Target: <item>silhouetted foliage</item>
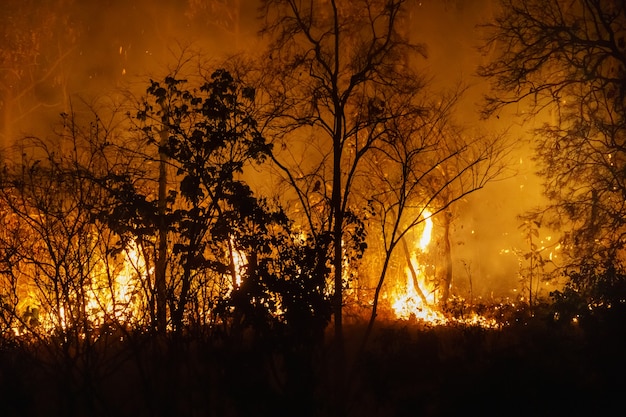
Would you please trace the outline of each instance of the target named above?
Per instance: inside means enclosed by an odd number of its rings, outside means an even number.
[[[553,308],[559,320],[569,321],[578,319],[581,323],[594,325],[599,321],[613,320],[618,317],[620,321],[626,316],[626,273],[608,259],[603,266],[593,265],[584,266],[579,270],[564,271],[568,281],[562,290],[556,290],[551,293],[553,300]]]
[[[169,75],[162,82],[152,81],[137,116],[139,130],[153,149],[166,155],[170,180],[165,215],[170,245],[168,281],[168,301],[172,324],[180,331],[191,323],[225,324],[236,333],[250,327],[259,337],[272,338],[285,348],[319,344],[329,319],[328,300],[324,292],[328,265],[323,254],[328,244],[322,238],[314,244],[310,237],[300,236],[280,207],[254,195],[246,181],[246,169],[263,163],[271,153],[271,147],[262,136],[252,115],[255,96],[254,89],[242,85],[225,70],[217,70],[197,88],[189,89],[187,81]],[[133,239],[153,241],[159,218],[154,193],[134,186],[136,179],[126,175],[107,176],[105,183],[113,198],[119,198],[108,215],[113,230],[130,233]],[[209,310],[195,312],[193,307],[208,303]],[[208,300],[198,299],[208,292]],[[161,140],[164,133],[168,136],[165,142]],[[199,317],[204,314],[213,318]]]

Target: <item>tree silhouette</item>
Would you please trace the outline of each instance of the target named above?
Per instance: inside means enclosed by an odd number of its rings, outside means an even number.
[[[208,267],[230,273],[232,286],[236,287],[237,267],[234,260],[234,250],[252,249],[252,245],[242,245],[243,236],[237,235],[244,223],[254,223],[262,227],[265,221],[259,205],[248,186],[237,178],[247,164],[263,161],[270,149],[256,128],[255,122],[244,109],[254,98],[254,91],[246,88],[240,90],[229,73],[223,70],[215,72],[207,82],[200,87],[201,96],[192,94],[189,90],[182,89],[185,81],[167,77],[164,83],[153,82],[148,91],[157,106],[147,102],[145,107],[139,114],[140,121],[149,122],[142,128],[150,142],[164,147],[164,151],[175,171],[175,178],[179,184],[177,191],[184,201],[173,208],[169,222],[179,237],[173,248],[173,254],[179,258],[183,271],[177,292],[179,298],[171,313],[176,329],[181,328],[194,273]],[[162,130],[161,122],[165,123],[167,140],[164,144],[159,141]],[[225,252],[227,260],[206,256]],[[152,119],[157,120],[157,126],[152,125]]]
[[[377,280],[374,285],[373,301],[368,330],[363,342],[365,343],[372,329],[377,313],[379,301],[390,263],[398,246],[401,245],[407,262],[411,262],[411,252],[406,241],[412,231],[423,224],[425,216],[443,220],[444,246],[443,261],[445,274],[437,284],[442,287],[440,302],[445,303],[451,281],[451,265],[447,264],[451,255],[448,235],[453,205],[467,195],[478,190],[502,173],[508,148],[502,137],[475,135],[464,131],[454,123],[454,108],[460,96],[458,92],[447,97],[437,96],[437,102],[424,102],[424,113],[418,116],[398,117],[391,119],[383,140],[372,149],[366,160],[371,187],[358,190],[371,209],[371,230],[369,238],[380,241],[379,250],[368,254],[379,258],[380,266],[374,268]],[[413,268],[409,263],[414,281],[414,286],[425,304],[429,304],[417,281]],[[397,102],[400,109],[406,105],[402,102]]]
[[[544,180],[544,191],[549,200],[548,206],[535,214],[535,219],[544,225],[561,230],[563,252],[570,256],[563,266],[577,270],[595,265],[602,269],[607,260],[622,265],[625,222],[623,199],[626,195],[624,142],[626,119],[624,98],[626,93],[626,43],[625,39],[626,9],[624,3],[596,0],[515,2],[506,0],[501,2],[501,9],[494,23],[485,26],[490,33],[485,48],[495,55],[492,62],[480,68],[479,73],[492,81],[493,93],[486,98],[485,114],[494,114],[511,103],[527,104],[528,116],[545,120],[544,126],[536,131],[536,157],[540,164],[539,174]]]
[[[341,347],[346,261],[354,253],[353,259],[358,259],[364,248],[364,231],[360,225],[363,219],[363,201],[357,201],[353,191],[360,187],[367,187],[367,176],[362,162],[365,156],[381,139],[381,128],[387,120],[400,115],[389,113],[391,101],[422,88],[422,80],[409,63],[415,54],[423,54],[423,47],[411,44],[399,29],[404,18],[406,1],[369,1],[340,3],[333,0],[300,2],[276,0],[262,2],[267,21],[263,32],[271,37],[270,51],[266,59],[268,73],[265,90],[270,108],[270,131],[275,139],[275,162],[292,186],[307,233],[324,241],[330,236],[332,243],[327,256],[332,268],[332,285],[334,296],[334,322],[336,343]],[[401,116],[416,115],[424,110],[416,103],[407,102]]]
[[[407,32],[409,4],[405,0],[344,2],[317,0],[303,2],[287,0],[268,0],[263,2],[265,25],[262,33],[269,36],[270,46],[258,84],[265,103],[264,130],[274,143],[273,161],[280,175],[291,187],[282,196],[293,208],[294,218],[307,235],[320,242],[331,242],[326,255],[330,273],[327,284],[333,296],[334,341],[337,352],[335,389],[337,413],[341,414],[345,367],[343,355],[343,309],[349,301],[346,289],[357,286],[356,272],[366,250],[372,223],[380,222],[384,249],[380,269],[376,269],[374,303],[370,323],[370,330],[377,313],[377,302],[393,251],[405,235],[423,221],[422,212],[432,204],[435,212],[443,210],[467,192],[480,188],[496,172],[483,167],[496,159],[493,143],[483,147],[459,135],[442,134],[453,100],[428,90],[424,76],[417,69],[417,61],[425,55],[425,46],[411,43]],[[443,193],[455,186],[448,201],[443,201]],[[446,179],[437,169],[450,169]]]

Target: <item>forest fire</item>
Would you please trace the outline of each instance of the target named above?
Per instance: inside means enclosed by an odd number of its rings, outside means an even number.
[[[244,274],[247,261],[245,254],[235,248],[234,238],[231,237],[229,244],[229,250],[231,254],[232,261],[234,273],[234,279],[231,286],[230,290],[241,287],[242,281],[242,275]]]
[[[424,221],[424,227],[417,248],[417,252],[412,254],[410,261],[412,264],[406,267],[406,287],[395,296],[395,301],[392,301],[392,307],[397,318],[406,320],[412,317],[435,324],[445,323],[445,318],[442,314],[431,307],[436,302],[434,289],[428,285],[425,272],[425,265],[420,264],[419,259],[421,255],[428,252],[428,247],[432,239],[433,222],[431,212],[425,209],[422,214]]]
[[[444,1],[372,0],[148,0],[92,2],[73,0],[3,0],[0,30],[0,346],[0,416],[227,415],[367,416],[488,414],[509,410],[514,397],[518,414],[593,415],[623,407],[619,394],[626,371],[624,324],[626,317],[626,122],[626,5],[609,0],[456,0]],[[554,397],[554,386],[571,395]]]
[[[27,284],[28,290],[23,302],[18,305],[22,318],[17,324],[12,327],[13,333],[17,336],[25,334],[27,329],[32,332],[42,332],[49,335],[60,329],[67,330],[69,326],[73,326],[84,316],[91,329],[97,329],[112,323],[129,325],[142,314],[142,306],[140,300],[141,283],[153,272],[152,268],[148,269],[137,244],[132,243],[123,253],[120,264],[113,267],[101,261],[89,278],[83,294],[84,300],[77,303],[61,303],[56,310],[48,304],[47,295],[33,283]],[[84,312],[79,310],[84,306]]]
[[[490,319],[474,313],[462,318],[448,316],[438,309],[437,290],[436,285],[429,280],[426,272],[427,266],[419,260],[424,258],[424,254],[428,253],[432,238],[433,226],[432,213],[425,208],[422,213],[424,224],[423,230],[416,249],[410,259],[411,264],[405,268],[406,280],[405,285],[400,284],[392,301],[392,308],[397,319],[404,320],[415,319],[433,325],[445,325],[451,323],[455,323],[485,327],[499,327],[495,319]]]

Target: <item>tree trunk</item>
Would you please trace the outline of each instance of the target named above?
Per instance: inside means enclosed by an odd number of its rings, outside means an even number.
[[[449,207],[443,213],[444,224],[443,225],[443,266],[443,279],[441,284],[442,290],[442,295],[440,301],[441,305],[445,306],[449,298],[452,281],[452,261],[450,237],[450,231],[452,216],[452,214]]]
[[[339,416],[344,415],[345,387],[344,388],[346,370],[344,346],[342,313],[343,305],[343,244],[342,233],[343,218],[341,184],[341,127],[337,127],[340,123],[336,121],[336,129],[339,129],[339,135],[335,135],[334,142],[333,187],[331,200],[334,224],[332,232],[334,247],[333,261],[334,271],[334,296],[333,303],[335,332],[334,333],[334,370],[335,376],[333,393],[335,397],[334,400],[334,415]]]
[[[343,217],[341,199],[341,177],[340,158],[335,158],[335,164],[333,176],[334,185],[332,195],[332,203],[334,214],[333,236],[334,248],[333,262],[334,270],[334,312],[335,338],[338,345],[342,345],[342,338],[343,334],[342,329],[342,315],[343,299],[342,295],[343,285],[343,254],[342,229]]]
[[[158,210],[158,217],[159,221],[158,230],[158,243],[155,276],[157,320],[157,328],[159,333],[164,334],[166,330],[167,320],[166,272],[167,262],[167,224],[166,220],[167,196],[167,168],[166,163],[167,157],[164,150],[167,143],[169,130],[167,127],[168,115],[164,108],[163,127],[160,133],[159,166]]]
[[[418,295],[421,299],[424,305],[428,306],[429,304],[427,299],[425,295],[420,288],[417,273],[412,263],[411,256],[405,236],[401,238],[402,242],[403,248],[414,286],[415,289]]]

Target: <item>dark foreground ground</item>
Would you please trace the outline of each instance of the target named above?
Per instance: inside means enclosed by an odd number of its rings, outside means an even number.
[[[347,357],[344,362],[349,379],[341,384],[342,416],[441,416],[502,415],[539,416],[626,415],[626,324],[622,313],[577,322],[557,322],[544,317],[520,320],[498,330],[458,326],[431,327],[409,322],[380,322],[361,358],[354,357],[364,327],[355,324],[346,329]],[[142,334],[112,334],[108,337],[100,337],[97,344],[77,348],[58,342],[19,344],[5,338],[0,352],[0,416],[295,416],[332,415],[336,407],[335,361],[330,347],[299,349],[250,341],[244,337],[238,341],[198,337],[158,340]]]

